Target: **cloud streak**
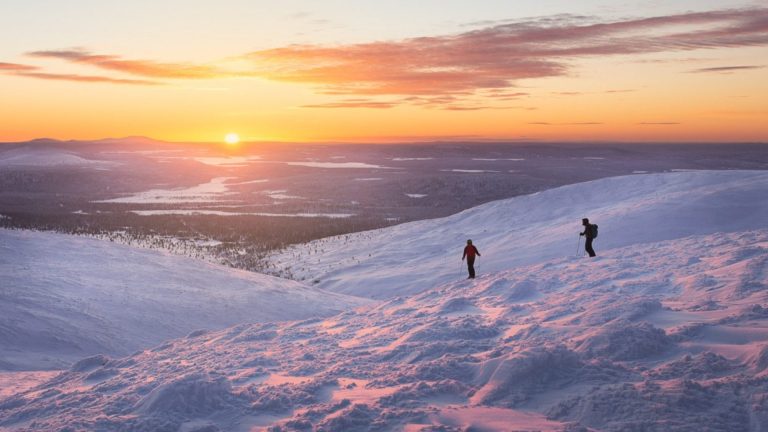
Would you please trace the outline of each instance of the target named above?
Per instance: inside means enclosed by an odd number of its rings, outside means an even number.
[[[38,69],[38,68],[34,66],[14,63],[8,63],[0,62],[0,72],[19,72],[32,71]]]
[[[364,97],[368,100],[343,100],[306,106],[317,108],[388,108],[397,104],[403,104],[459,110],[527,97],[528,93],[513,91],[520,80],[570,75],[578,59],[617,55],[683,52],[768,45],[768,8],[752,8],[689,13],[600,23],[595,17],[560,15],[520,21],[505,20],[483,23],[486,27],[456,34],[364,43],[333,45],[293,45],[249,52],[234,59],[247,62],[246,69],[229,70],[221,63],[168,62],[126,58],[120,55],[95,53],[82,49],[33,51],[26,54],[32,59],[55,59],[123,75],[114,77],[52,73],[32,66],[0,62],[0,73],[26,76],[31,78],[124,84],[157,84],[166,80],[202,80],[229,77],[253,77],[315,86],[317,93],[342,97]],[[693,70],[698,73],[717,72],[723,73],[758,68],[762,66],[730,66]],[[561,92],[560,95],[575,95],[579,92]],[[395,102],[380,98],[395,98]],[[608,90],[617,93],[624,90]]]
[[[603,125],[603,122],[570,122],[562,123],[540,122],[528,122],[529,125],[552,126],[582,126],[599,125]]]
[[[729,73],[738,71],[749,70],[762,69],[766,66],[752,65],[743,65],[741,66],[733,66],[713,67],[695,69],[688,72],[692,73]]]
[[[41,72],[39,67],[35,66],[15,63],[8,63],[0,62],[0,73],[8,74],[18,76],[48,80],[96,83],[126,84],[137,85],[157,85],[162,84],[159,82],[140,79],[126,79],[101,76],[73,74],[65,74]]]
[[[392,102],[368,100],[349,99],[337,102],[324,103],[320,104],[310,104],[300,106],[303,108],[364,108],[385,109],[394,107],[399,104],[396,102]]]
[[[79,64],[88,65],[103,69],[149,78],[182,79],[196,79],[217,78],[225,73],[212,66],[187,63],[165,63],[148,60],[137,60],[125,59],[119,56],[113,55],[94,54],[83,50],[51,50],[49,51],[36,51],[27,53],[27,56],[35,58],[57,59]]]
[[[38,72],[19,72],[14,75],[42,79],[47,80],[64,81],[96,83],[126,84],[133,85],[162,85],[162,83],[155,81],[145,80],[125,79],[91,75],[69,74],[50,73]]]
[[[613,22],[595,23],[584,17],[571,16],[501,24],[456,35],[414,38],[398,41],[331,46],[299,45],[256,51],[245,56],[253,62],[256,74],[273,80],[314,84],[327,93],[354,95],[435,95],[472,94],[481,90],[510,88],[517,80],[567,75],[572,68],[571,63],[574,59],[599,56],[654,53],[768,45],[768,8],[690,13]]]

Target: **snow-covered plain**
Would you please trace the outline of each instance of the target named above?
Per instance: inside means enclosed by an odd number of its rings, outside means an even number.
[[[206,183],[187,188],[169,189],[154,189],[127,196],[110,199],[95,201],[101,203],[118,203],[141,204],[190,203],[206,203],[219,201],[222,197],[236,194],[236,192],[230,192],[227,182],[233,178],[227,177],[218,177],[212,179]]]
[[[349,213],[280,213],[258,212],[233,212],[214,210],[186,209],[174,209],[172,210],[132,210],[131,212],[141,216],[166,215],[205,215],[228,216],[242,216],[247,215],[252,216],[275,217],[310,218],[329,218],[333,219],[340,218],[348,218],[356,215]]]
[[[395,168],[359,162],[325,162],[303,161],[297,162],[283,162],[287,165],[329,169],[393,169]]]
[[[199,157],[193,158],[194,160],[207,165],[229,167],[238,167],[247,166],[248,163],[261,159],[261,157],[256,155],[250,156],[240,156],[218,157]]]
[[[466,239],[472,239],[482,254],[475,266],[481,274],[576,254],[582,217],[588,217],[599,226],[600,235],[594,244],[599,256],[604,250],[634,244],[680,238],[692,235],[739,231],[766,227],[768,223],[768,171],[695,171],[615,177],[561,187],[534,194],[488,203],[445,218],[412,222],[388,228],[324,239],[290,248],[271,257],[278,267],[289,268],[295,278],[320,281],[317,286],[333,291],[380,299],[415,293],[459,278],[466,274],[461,265],[461,254]]]
[[[294,263],[293,272],[322,278],[321,286],[388,299],[331,316],[291,322],[242,324],[218,331],[198,331],[122,358],[99,355],[84,359],[47,382],[18,386],[13,395],[0,400],[0,430],[211,431],[534,431],[768,431],[768,186],[768,172],[728,172],[685,172],[604,179],[483,205],[447,218],[420,222],[314,242],[285,252],[279,258]],[[587,215],[600,225],[596,259],[576,255],[579,219]],[[459,258],[463,241],[471,235],[482,252],[479,279],[465,281]],[[143,283],[137,273],[130,285]]]
[[[325,292],[295,282],[237,270],[188,258],[91,239],[48,233],[0,230],[0,273],[2,277],[0,292],[0,369],[13,370],[62,368],[83,357],[101,353],[121,356],[200,329],[219,329],[239,323],[290,320],[329,315],[359,304],[362,300]]]

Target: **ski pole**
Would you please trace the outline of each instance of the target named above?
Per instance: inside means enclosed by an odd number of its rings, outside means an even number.
[[[577,240],[577,245],[576,256],[579,256],[580,244],[581,235],[578,235]]]

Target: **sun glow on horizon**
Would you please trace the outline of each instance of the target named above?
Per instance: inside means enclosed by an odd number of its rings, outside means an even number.
[[[26,0],[5,0],[0,24],[0,119],[0,143],[44,138],[90,140],[108,136],[146,136],[165,141],[216,143],[233,151],[253,142],[328,142],[371,143],[470,140],[558,142],[613,141],[654,142],[768,142],[766,69],[768,44],[762,24],[768,17],[766,1],[734,0],[659,2],[625,2],[607,9],[604,1],[519,1],[479,0],[475,2],[373,2],[366,8],[351,0],[324,2],[321,8],[308,1],[268,2],[261,0],[230,0],[225,9],[212,2],[193,2],[196,7],[175,7],[173,19],[150,12],[153,2],[101,2],[90,14],[94,1],[48,2],[43,10]],[[143,28],[141,37],[134,37],[136,28]],[[91,26],[91,15],[101,24]]]
[[[239,135],[235,133],[229,133],[225,135],[225,142],[230,145],[234,145],[239,143],[240,141]]]

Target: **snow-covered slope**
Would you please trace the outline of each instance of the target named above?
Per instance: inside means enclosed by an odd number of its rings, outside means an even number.
[[[319,281],[318,287],[332,291],[374,298],[384,298],[413,293],[466,276],[460,260],[465,240],[471,237],[483,256],[475,264],[481,274],[576,254],[581,218],[588,217],[601,228],[595,246],[599,254],[611,248],[685,237],[690,235],[737,231],[765,227],[768,220],[768,171],[700,171],[638,175],[609,178],[557,188],[534,194],[485,204],[445,218],[415,222],[384,229],[324,239],[291,248],[271,258],[279,268],[288,269],[294,278]]]
[[[218,329],[238,323],[290,320],[329,315],[362,303],[360,299],[321,291],[298,283],[210,264],[192,259],[95,240],[50,233],[0,230],[0,369],[29,369],[66,367],[74,360],[94,354],[126,355],[173,337],[179,337],[198,329]]]
[[[695,236],[604,251],[598,259],[568,257],[443,285],[408,298],[398,298],[329,318],[279,324],[249,324],[174,340],[123,359],[96,357],[85,359],[51,381],[0,402],[0,426],[13,430],[248,431],[274,426],[269,431],[455,431],[474,430],[613,431],[768,431],[768,228],[754,231]]]

